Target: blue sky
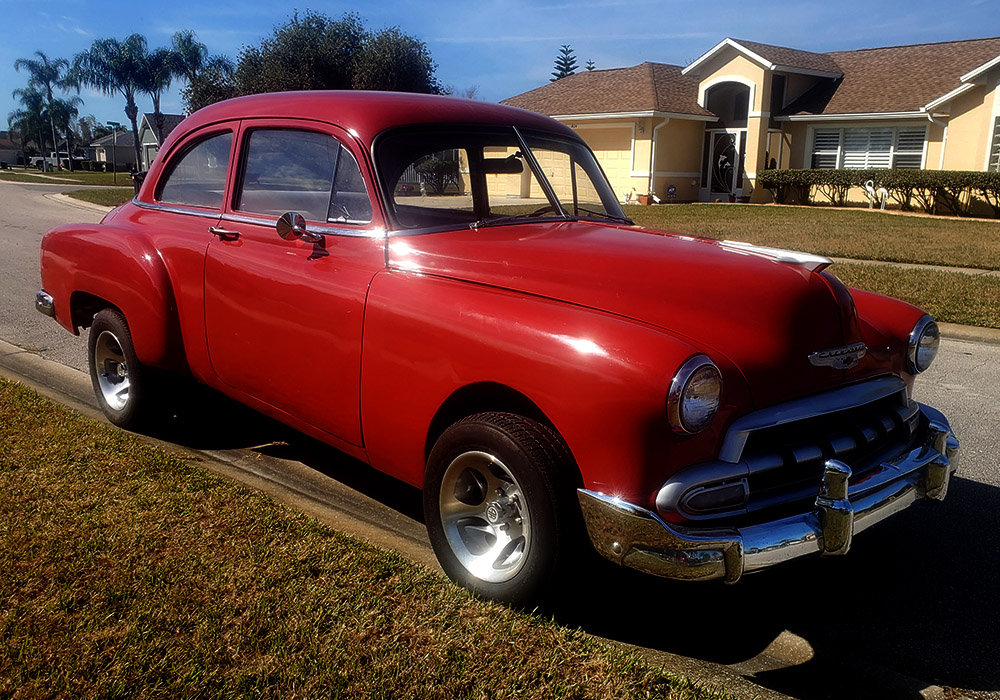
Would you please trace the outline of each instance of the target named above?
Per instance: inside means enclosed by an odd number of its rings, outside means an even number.
[[[145,34],[151,47],[168,45],[173,32],[191,28],[210,51],[236,57],[243,45],[255,45],[297,10],[311,9],[335,17],[352,10],[360,13],[370,30],[394,25],[426,42],[438,67],[438,80],[461,91],[477,85],[480,98],[495,102],[546,83],[561,43],[572,45],[581,68],[589,58],[600,68],[626,67],[646,60],[685,65],[728,36],[816,51],[825,51],[1000,36],[1000,14],[996,0],[958,0],[954,2],[903,0],[840,3],[775,0],[754,6],[745,2],[675,2],[671,0],[430,0],[395,0],[364,4],[294,0],[247,0],[218,4],[201,0],[150,0],[108,3],[85,0],[0,0],[0,16],[4,22],[0,42],[0,129],[6,128],[6,115],[17,106],[10,92],[26,84],[27,74],[13,71],[14,61],[41,49],[51,57],[71,58],[98,38],[123,38],[134,31]],[[123,100],[83,90],[81,114],[124,123]],[[162,111],[182,113],[182,103],[176,85],[164,98]],[[151,111],[148,99],[141,98],[140,111]]]

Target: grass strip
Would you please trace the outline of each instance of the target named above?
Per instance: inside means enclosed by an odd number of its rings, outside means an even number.
[[[93,185],[131,185],[132,181],[129,172],[119,172],[115,179],[115,173],[74,170],[72,173],[67,170],[46,172],[28,169],[20,169],[9,171],[0,171],[0,179],[16,182],[24,182],[57,184],[61,181],[74,184]]]
[[[93,189],[70,191],[64,192],[65,195],[84,201],[105,206],[114,207],[131,200],[134,196],[134,187],[127,188],[107,189]]]
[[[1000,328],[1000,279],[995,277],[975,276],[962,273],[931,270],[909,269],[873,264],[837,263],[829,269],[847,285],[902,299],[923,309],[939,321],[991,328]]]
[[[141,697],[544,698],[710,698],[723,696],[646,665],[637,655],[613,649],[581,632],[563,628],[547,620],[476,599],[396,554],[356,541],[241,486],[190,465],[123,432],[79,416],[17,384],[0,379],[0,615],[0,697]]]
[[[926,216],[905,216],[859,209],[842,209],[815,207],[791,207],[772,205],[685,204],[652,206],[625,206],[626,214],[642,226],[716,239],[738,240],[760,245],[804,251],[828,256],[880,261],[930,264],[995,270],[1000,269],[1000,221],[960,220]]]

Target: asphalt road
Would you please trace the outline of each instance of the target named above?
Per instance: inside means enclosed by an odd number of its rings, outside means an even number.
[[[945,686],[970,697],[1000,698],[1000,605],[996,604],[1000,571],[1000,439],[1000,346],[946,339],[934,368],[917,380],[916,397],[947,414],[963,445],[960,469],[945,503],[915,507],[858,537],[847,558],[807,560],[749,577],[736,586],[665,582],[596,563],[584,580],[549,611],[559,619],[609,639],[640,646],[648,656],[698,676],[741,673],[767,689],[801,698],[934,697]],[[266,490],[313,515],[434,567],[421,520],[418,492],[206,390],[191,398],[196,410],[157,436],[192,458]],[[39,287],[38,246],[46,229],[70,221],[99,221],[101,214],[44,198],[65,187],[0,183],[0,340],[0,371],[25,379],[84,412],[96,412],[85,375],[85,338],[71,335],[33,310],[34,293]]]

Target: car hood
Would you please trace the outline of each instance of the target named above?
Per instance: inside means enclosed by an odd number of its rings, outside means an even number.
[[[721,354],[735,365],[746,379],[757,408],[887,370],[888,362],[870,354],[851,371],[813,366],[808,359],[812,352],[837,348],[861,340],[851,294],[832,275],[815,272],[800,264],[784,262],[759,250],[749,250],[708,240],[638,228],[579,222],[560,223],[508,225],[466,231],[391,237],[388,247],[389,267],[436,275],[522,292],[608,312],[659,327],[702,349],[718,360]]]

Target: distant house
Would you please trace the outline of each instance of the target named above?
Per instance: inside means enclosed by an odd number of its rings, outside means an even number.
[[[678,201],[711,201],[725,197],[766,201],[768,194],[755,186],[758,171],[765,168],[904,168],[1000,171],[1000,38],[993,38],[822,53],[726,38],[686,67],[649,62],[626,68],[580,72],[511,98],[503,103],[548,114],[574,128],[590,144],[619,194],[651,192],[664,199],[670,191]]]
[[[7,166],[19,164],[21,156],[20,146],[11,139],[8,131],[0,131],[0,161],[9,165]]]
[[[156,120],[153,113],[144,113],[139,126],[139,135],[141,147],[142,170],[148,171],[161,145],[161,141],[158,137]],[[165,139],[171,132],[186,117],[175,114],[162,114],[163,120],[162,130],[163,128],[162,138]]]
[[[130,129],[105,136],[94,141],[89,146],[94,149],[95,160],[106,163],[108,171],[112,169],[110,164],[114,161],[118,172],[128,172],[135,167],[134,136]]]

